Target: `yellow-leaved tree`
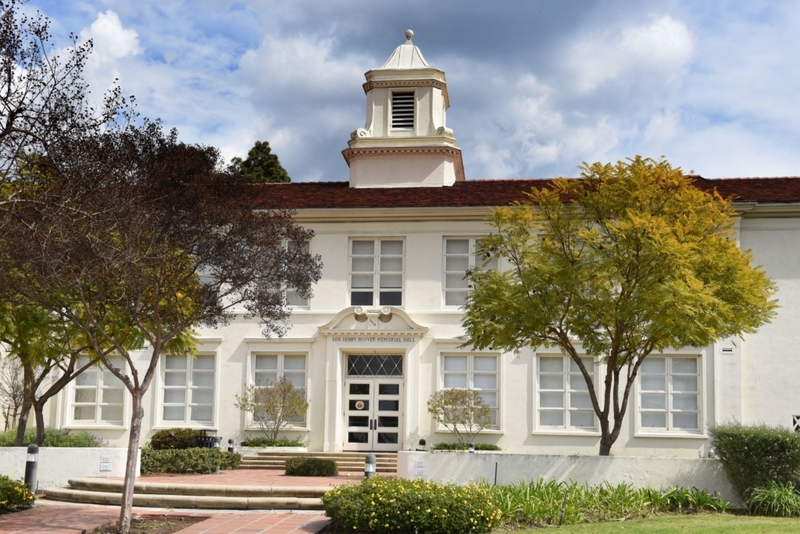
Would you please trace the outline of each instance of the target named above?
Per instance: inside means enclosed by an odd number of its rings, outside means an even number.
[[[612,164],[583,164],[581,179],[557,179],[529,192],[530,201],[496,209],[490,219],[496,233],[482,242],[481,253],[504,257],[511,266],[505,270],[473,270],[467,274],[473,289],[467,301],[464,323],[467,334],[465,344],[480,349],[491,347],[514,350],[524,347],[557,347],[570,357],[583,376],[601,431],[599,455],[608,455],[620,432],[633,385],[642,364],[649,355],[670,349],[706,346],[719,339],[753,332],[773,317],[777,306],[774,285],[761,268],[751,266],[752,254],[739,248],[735,231],[736,213],[728,200],[696,188],[690,178],[664,160],[637,157]],[[595,385],[593,370],[586,368],[586,357],[602,364]]]

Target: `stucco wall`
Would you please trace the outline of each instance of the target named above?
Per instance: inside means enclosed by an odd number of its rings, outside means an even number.
[[[127,449],[123,448],[49,448],[41,447],[38,454],[37,479],[39,488],[58,486],[66,486],[69,479],[92,477],[124,477]],[[6,475],[15,480],[24,480],[27,458],[27,447],[1,447],[0,452],[0,473]],[[140,455],[137,459],[137,474],[140,466]]]
[[[637,487],[669,488],[674,487],[694,487],[717,493],[725,499],[736,504],[739,500],[729,483],[719,460],[678,458],[574,456],[535,455],[477,452],[472,454],[464,452],[399,452],[398,457],[398,477],[410,479],[421,478],[438,482],[467,483],[483,480],[500,484],[509,484],[541,477],[546,480],[571,481],[596,485],[606,482],[613,485],[627,483]]]

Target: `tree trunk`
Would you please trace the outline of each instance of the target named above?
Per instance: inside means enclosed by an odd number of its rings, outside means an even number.
[[[34,402],[33,407],[35,416],[36,426],[36,444],[41,447],[43,443],[45,436],[45,428],[44,417],[43,412],[46,401],[39,400]]]
[[[33,405],[33,397],[35,393],[35,389],[34,370],[25,364],[23,367],[23,398],[22,407],[19,418],[16,437],[14,445],[18,447],[24,446],[24,436],[30,411]]]
[[[128,534],[130,526],[132,512],[134,489],[136,474],[137,460],[143,415],[142,399],[143,393],[142,391],[131,392],[132,404],[132,412],[130,434],[127,453],[126,466],[122,494],[122,501],[119,519],[119,530],[121,534]]]
[[[609,456],[611,448],[615,440],[612,439],[610,435],[604,434],[601,438],[600,443],[599,456]]]

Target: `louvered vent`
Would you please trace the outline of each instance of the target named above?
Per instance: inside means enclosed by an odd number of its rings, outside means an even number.
[[[392,93],[392,129],[413,129],[414,125],[414,93]]]

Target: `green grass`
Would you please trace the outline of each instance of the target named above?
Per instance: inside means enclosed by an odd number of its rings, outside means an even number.
[[[522,530],[514,531],[514,534],[542,534],[543,530],[561,534],[636,534],[641,533],[645,534],[701,533],[716,534],[787,533],[795,533],[800,531],[800,519],[737,515],[731,514],[692,514],[688,515],[666,515],[644,519],[574,525],[542,529]],[[495,534],[503,533],[503,530],[495,530]]]

